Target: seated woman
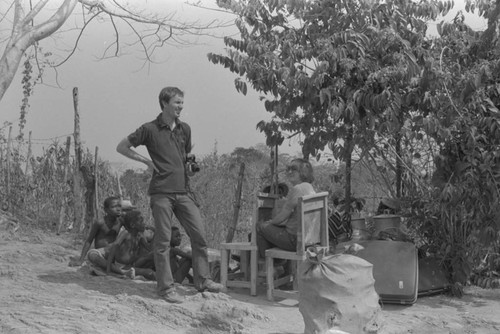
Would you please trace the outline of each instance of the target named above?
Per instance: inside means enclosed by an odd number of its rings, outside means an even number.
[[[287,169],[287,177],[292,186],[280,211],[270,220],[258,223],[257,228],[257,243],[260,259],[265,258],[265,250],[276,247],[289,251],[295,251],[297,246],[297,234],[299,218],[296,211],[299,197],[316,193],[311,184],[314,180],[313,169],[309,161],[302,159],[293,159]]]

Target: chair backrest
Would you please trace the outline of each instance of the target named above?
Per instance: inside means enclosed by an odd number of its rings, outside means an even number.
[[[299,219],[299,223],[297,235],[297,254],[301,255],[305,254],[306,247],[314,245],[319,245],[328,248],[329,246],[328,229],[328,192],[322,192],[317,194],[307,195],[299,198],[297,209]]]
[[[279,196],[265,193],[257,193],[257,200],[255,204],[254,212],[253,217],[253,223],[251,234],[251,238],[250,242],[255,245],[256,243],[256,227],[258,222],[264,221],[272,219],[272,213],[275,203]]]

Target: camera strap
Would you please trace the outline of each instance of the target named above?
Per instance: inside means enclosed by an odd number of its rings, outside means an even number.
[[[175,131],[175,128],[179,127],[181,133],[185,138],[185,133],[182,124],[182,122],[179,122],[172,131],[173,135],[174,142],[179,154],[181,159],[184,163],[183,165],[185,178],[185,184],[186,190],[188,193],[192,193],[196,203],[196,197],[192,191],[190,187],[189,180],[189,178],[186,167],[186,161],[187,155],[184,150],[182,150],[179,144],[177,134]]]

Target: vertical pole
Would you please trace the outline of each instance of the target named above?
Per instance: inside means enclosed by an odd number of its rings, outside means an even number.
[[[8,139],[7,146],[6,168],[6,184],[7,204],[9,208],[10,206],[10,200],[11,196],[10,189],[10,172],[11,164],[11,149],[12,141],[11,136],[12,130],[12,126],[10,126],[9,129]]]
[[[4,181],[6,180],[3,180],[4,176],[4,152],[3,145],[0,145],[0,175],[2,179],[2,181]]]
[[[66,210],[65,211],[66,205],[66,198],[65,194],[68,176],[70,149],[71,141],[71,137],[69,136],[67,137],[66,146],[64,166],[63,179],[64,183],[63,188],[63,193],[61,197],[61,201],[59,217],[59,221],[58,221],[56,233],[59,235],[62,227],[65,216]]]
[[[123,194],[120,181],[120,177],[116,171],[115,176],[117,180],[117,181],[118,192],[120,199],[123,199]]]
[[[80,121],[79,104],[79,99],[78,88],[74,86],[73,91],[74,114],[74,132],[75,154],[75,158],[76,164],[75,164],[78,169],[77,171],[79,172],[81,165],[82,153],[80,135]]]
[[[274,182],[273,180],[274,188],[274,194],[278,194],[279,192],[279,182],[278,163],[278,147],[277,143],[274,147],[274,172],[275,170],[274,177]]]
[[[275,167],[275,162],[274,164],[275,158],[274,151],[274,147],[272,147],[271,150],[270,155],[271,159],[270,168],[271,172],[270,181],[270,194],[275,194],[274,181]]]
[[[29,132],[28,145],[28,150],[26,160],[25,174],[28,181],[29,184],[29,178],[28,176],[30,163],[32,152],[32,146],[31,141],[32,131]]]
[[[84,218],[83,199],[81,187],[81,159],[82,154],[80,136],[80,119],[78,101],[78,88],[74,86],[73,91],[74,117],[74,141],[75,157],[73,165],[74,169],[73,170],[73,211],[74,215],[75,231],[78,233],[82,231],[84,227]]]
[[[228,232],[227,238],[226,239],[226,243],[228,243],[232,242],[237,224],[239,216],[239,212],[241,205],[241,199],[242,187],[244,176],[245,164],[241,162],[240,168],[237,187],[235,195],[235,199],[233,207],[233,212],[232,223]]]
[[[98,148],[96,145],[95,152],[94,170],[95,180],[94,178],[95,184],[95,204],[94,202],[95,208],[95,218],[97,222],[99,219],[99,208],[98,189],[98,179],[99,175],[98,170]]]

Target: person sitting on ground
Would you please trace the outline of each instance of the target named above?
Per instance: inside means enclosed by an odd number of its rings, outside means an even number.
[[[141,275],[150,280],[156,280],[156,269],[154,261],[153,243],[154,235],[154,227],[146,226],[144,232],[142,233],[144,237],[139,246],[138,257],[133,266],[134,266],[137,275]]]
[[[122,250],[117,254],[121,254],[121,258],[116,257],[120,263],[125,264],[129,267],[133,267],[135,272],[136,276],[140,275],[150,280],[156,280],[156,275],[152,253],[152,234],[145,235],[146,231],[150,232],[150,228],[144,223],[144,219],[140,211],[134,210],[130,210],[123,218],[123,225],[127,232],[123,236],[123,241]],[[114,243],[117,243],[121,240],[118,240]],[[121,235],[117,238],[120,239]]]
[[[186,277],[188,279],[189,283],[193,284],[193,277],[188,273],[192,267],[192,257],[190,253],[185,252],[178,247],[181,245],[182,237],[181,232],[177,226],[173,226],[171,229],[170,254],[170,265],[173,277],[175,282],[181,284]]]
[[[303,196],[316,193],[311,184],[314,180],[313,169],[309,161],[302,159],[293,159],[287,169],[287,177],[292,186],[280,211],[270,220],[257,223],[257,245],[260,259],[265,259],[265,251],[270,248],[277,247],[287,251],[295,251],[297,247],[297,235],[299,218],[296,211],[298,203],[298,199]],[[285,273],[290,273],[289,262],[285,268]],[[265,276],[265,273],[260,274]]]
[[[70,258],[69,266],[81,266],[83,263],[87,254],[93,243],[95,249],[105,248],[115,241],[118,235],[122,225],[120,218],[121,214],[121,202],[119,197],[112,196],[104,199],[104,207],[105,215],[102,221],[97,221],[93,223],[88,236],[83,246],[81,254],[79,258],[75,257]]]
[[[140,245],[143,241],[144,237],[141,233],[145,230],[145,225],[143,217],[139,211],[133,210],[128,212],[123,217],[123,225],[126,229],[120,233],[115,242],[108,246],[103,248],[90,250],[87,256],[89,263],[94,266],[96,271],[106,270],[106,274],[112,273],[133,279],[135,279],[136,271],[133,265],[137,258]]]

